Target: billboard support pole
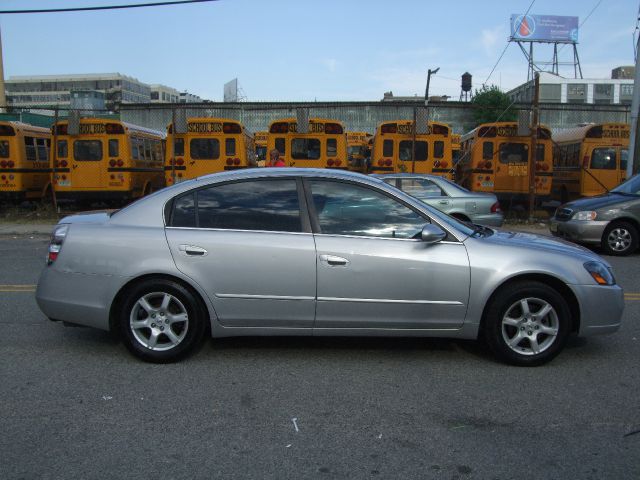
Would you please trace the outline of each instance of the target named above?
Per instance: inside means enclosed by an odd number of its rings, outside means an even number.
[[[537,157],[537,141],[539,117],[539,74],[536,72],[534,80],[534,96],[532,108],[533,112],[531,130],[531,144],[529,156],[528,174],[529,186],[529,221],[532,222],[534,218],[535,194],[535,168]]]
[[[631,108],[631,116],[630,135],[628,151],[630,156],[627,166],[626,178],[630,178],[634,173],[638,171],[638,165],[640,162],[639,142],[640,136],[638,119],[640,107],[640,55],[636,55],[635,71],[633,93]],[[636,52],[638,52],[638,48],[640,48],[640,37],[639,35],[637,42]]]

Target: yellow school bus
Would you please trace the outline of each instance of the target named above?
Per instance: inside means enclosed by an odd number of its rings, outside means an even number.
[[[370,160],[371,150],[370,141],[373,136],[367,132],[359,132],[347,131],[348,163],[348,169],[352,171],[363,173],[367,173],[368,169],[368,164]]]
[[[259,131],[254,134],[254,138],[256,161],[258,162],[258,166],[264,166],[264,163],[267,159],[267,143],[268,131]]]
[[[84,118],[80,120],[78,133],[70,134],[68,121],[59,121],[52,128],[52,133],[56,143],[54,170],[54,189],[59,199],[102,201],[116,200],[120,201],[138,198],[164,187],[163,133],[113,119],[95,118]]]
[[[167,185],[178,183],[185,180],[212,173],[249,167],[255,165],[255,154],[253,137],[240,122],[231,119],[207,117],[194,117],[187,119],[186,133],[174,133],[173,125],[168,125],[165,172]]]
[[[461,134],[452,134],[451,137],[452,161],[453,167],[457,165],[460,160],[461,154]]]
[[[426,129],[427,133],[414,135],[414,125],[412,120],[398,120],[397,121],[385,122],[378,125],[374,138],[370,169],[370,173],[396,173],[400,172],[436,174],[452,179],[451,129],[448,124],[430,121]],[[412,147],[415,152],[412,156]]]
[[[344,125],[337,120],[314,118],[309,119],[308,133],[298,133],[296,118],[287,118],[270,122],[267,146],[268,151],[277,149],[286,166],[296,167],[348,169],[347,140]]]
[[[51,189],[50,140],[50,129],[32,126],[24,123],[11,121],[1,121],[0,126],[0,200],[11,200],[18,201],[42,198]]]
[[[495,122],[481,125],[461,137],[462,151],[462,159],[459,163],[456,173],[457,181],[473,192],[493,192],[500,198],[509,201],[525,201],[529,191],[529,168],[531,141],[530,136],[519,136],[516,122]],[[538,126],[534,173],[535,192],[540,201],[550,196],[553,170],[551,132],[546,126]]]
[[[586,125],[554,132],[553,138],[554,144],[553,197],[563,203],[569,200],[585,196],[592,196],[600,194],[616,186],[626,179],[630,125],[623,123],[603,123]]]

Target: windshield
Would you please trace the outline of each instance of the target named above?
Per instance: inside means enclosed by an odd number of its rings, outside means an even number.
[[[640,175],[635,175],[617,187],[611,190],[610,192],[636,195],[640,195]]]

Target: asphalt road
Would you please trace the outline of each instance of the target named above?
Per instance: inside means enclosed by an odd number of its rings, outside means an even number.
[[[67,328],[47,320],[37,308],[32,290],[44,262],[47,240],[43,235],[0,236],[0,473],[0,479],[141,478],[182,479],[254,478],[520,479],[640,479],[640,326],[640,299],[627,301],[623,327],[616,335],[570,341],[567,349],[549,365],[537,368],[516,368],[497,363],[484,347],[474,342],[423,339],[285,338],[243,338],[208,341],[198,353],[177,365],[150,365],[138,361],[107,333],[83,328]],[[640,293],[640,254],[624,259],[608,257],[625,292]]]

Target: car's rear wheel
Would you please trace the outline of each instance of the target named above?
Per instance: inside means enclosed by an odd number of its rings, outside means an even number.
[[[639,236],[636,228],[631,223],[623,221],[617,221],[611,223],[605,230],[603,234],[601,245],[604,251],[609,255],[622,256],[628,255],[634,252],[638,247]]]
[[[164,363],[177,360],[192,352],[201,341],[205,330],[205,316],[199,302],[189,290],[175,282],[163,279],[150,279],[137,284],[128,294],[122,303],[119,316],[119,323],[122,337],[127,347],[133,354],[146,361]]]
[[[570,331],[571,315],[567,302],[556,290],[542,283],[534,281],[527,281],[509,285],[501,290],[493,299],[488,309],[484,323],[484,336],[490,348],[500,359],[508,363],[521,366],[535,366],[543,364],[554,358],[563,348]]]

